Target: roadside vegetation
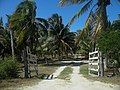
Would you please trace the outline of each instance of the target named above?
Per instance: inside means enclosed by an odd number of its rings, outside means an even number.
[[[17,78],[18,76],[18,70],[17,65],[19,64],[15,63],[15,60],[14,62],[10,56],[9,58],[5,58],[5,60],[0,62],[0,79],[6,79]]]
[[[39,74],[36,78],[35,75],[35,73],[32,73],[33,78],[26,79],[22,77],[9,79],[8,78],[5,80],[0,80],[0,89],[4,90],[5,88],[5,90],[8,89],[6,90],[10,89],[10,90],[19,88],[20,87],[26,86],[30,86],[38,84],[38,82],[39,82],[44,79],[41,77],[44,75],[49,75],[55,72],[55,70],[59,67],[57,66],[50,66],[40,65],[38,66],[39,70],[38,68],[39,72],[38,70]],[[23,75],[23,72],[21,72],[20,75]]]
[[[89,80],[95,82],[93,81],[98,81],[111,84],[116,85],[114,84],[119,85],[120,85],[120,77],[119,76],[109,77],[105,76],[103,77],[93,76],[88,74],[88,64],[84,64],[80,65],[80,74],[81,74],[86,78]]]
[[[80,74],[82,74],[84,76],[88,76],[88,64],[83,64],[81,65],[80,66]]]
[[[60,79],[66,80],[70,80],[70,74],[72,74],[73,70],[71,67],[72,66],[67,66],[60,74],[58,77]]]

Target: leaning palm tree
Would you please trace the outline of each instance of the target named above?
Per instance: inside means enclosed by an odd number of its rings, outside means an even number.
[[[22,47],[26,46],[28,43],[32,46],[30,47],[33,48],[32,45],[33,40],[34,42],[33,37],[35,34],[36,29],[35,28],[35,19],[36,13],[35,9],[36,11],[36,6],[35,2],[26,0],[26,1],[20,3],[17,7],[17,8],[12,16],[10,16],[10,22],[9,29],[13,30],[17,33],[16,37],[18,38],[16,38],[18,43],[17,44],[19,48],[22,44],[23,45]]]
[[[15,37],[16,49],[17,47],[16,53],[19,52],[18,54],[20,54],[22,49],[24,52],[24,54],[26,54],[26,46],[29,46],[32,52],[32,53],[36,54],[36,52],[41,51],[39,52],[43,53],[41,45],[42,45],[42,40],[43,42],[46,38],[48,34],[47,35],[47,31],[49,24],[48,26],[47,20],[46,20],[42,18],[35,18],[36,14],[36,3],[34,1],[26,0],[22,2],[17,6],[17,7],[13,15],[11,16],[9,16],[9,23],[8,28],[12,30],[13,30],[13,32]],[[26,79],[28,77],[28,73],[26,73],[25,75]],[[28,60],[26,58],[26,57],[24,57],[24,61]],[[27,65],[24,66],[26,66],[26,70],[24,71],[28,71],[27,69]],[[22,56],[26,56],[27,55],[24,55]]]
[[[28,78],[28,70],[26,54],[26,46],[29,46],[30,48],[30,49],[34,50],[35,46],[33,45],[37,44],[33,42],[36,42],[37,38],[36,40],[37,29],[35,21],[36,11],[36,5],[34,1],[24,0],[26,1],[21,2],[17,7],[14,13],[8,18],[10,18],[9,23],[9,27],[7,28],[13,30],[14,35],[16,39],[16,41],[17,49],[18,47],[21,53],[21,50],[24,50],[24,54],[23,57],[24,55],[25,69],[25,77]]]
[[[66,5],[66,4],[70,5],[75,4],[80,4],[81,5],[85,3],[85,5],[75,14],[71,20],[70,19],[69,25],[73,23],[74,19],[75,19],[84,13],[88,10],[91,9],[91,10],[95,7],[97,7],[97,14],[100,19],[101,21],[102,19],[101,23],[102,21],[101,25],[102,24],[101,26],[103,27],[103,30],[105,30],[107,26],[107,18],[106,7],[110,4],[110,0],[60,0],[59,4],[62,6]],[[119,2],[120,2],[120,0],[116,0]]]

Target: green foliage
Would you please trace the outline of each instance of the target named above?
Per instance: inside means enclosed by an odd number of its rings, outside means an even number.
[[[65,26],[64,25],[62,21],[62,17],[57,14],[53,14],[49,19],[48,17],[49,27],[48,37],[46,41],[46,45],[48,49],[49,52],[55,53],[59,55],[59,57],[62,53],[63,54],[73,53],[73,48],[72,48],[74,45],[75,39],[74,41],[75,37],[75,35],[72,31],[71,33],[69,27]]]
[[[114,59],[116,59],[119,63],[120,61],[119,62],[120,52],[120,41],[119,43],[120,37],[120,30],[107,30],[103,32],[102,32],[98,40],[98,46],[100,50],[101,51],[106,54],[107,54],[109,58]]]
[[[28,42],[30,43],[34,43],[35,39],[34,41],[35,37],[35,32],[37,31],[36,28],[35,23],[36,9],[36,5],[34,1],[24,1],[20,3],[17,7],[14,13],[8,18],[9,20],[9,29],[13,30],[13,35],[15,35],[16,41],[15,43],[18,45],[16,45],[17,47],[15,48],[23,49],[26,45],[27,44],[31,46],[32,48],[32,45],[30,44],[28,44]]]
[[[16,78],[18,76],[17,69],[17,64],[15,63],[16,62],[11,59],[13,58],[6,58],[5,60],[0,63],[0,79],[14,78]]]
[[[112,28],[116,30],[120,30],[120,19],[118,20],[113,21]]]
[[[8,54],[11,54],[10,50],[11,52],[10,48],[11,50],[10,46],[11,47],[10,41],[10,37],[9,32],[5,29],[4,29],[3,25],[3,21],[1,17],[0,22],[0,56],[2,56],[4,60],[4,56]]]
[[[84,29],[77,32],[76,39],[76,44],[75,42],[76,46],[76,51],[77,53],[81,53],[85,55],[86,57],[87,58],[89,54],[88,53],[92,51],[92,45],[91,38],[92,40],[91,35],[91,31],[89,30],[92,30],[88,27],[86,28],[84,28]]]
[[[117,40],[120,40],[120,30],[114,31],[106,30],[105,32],[101,33],[100,38],[98,40],[98,46],[100,49],[101,50],[104,52],[111,51],[118,52],[120,49],[120,42]]]

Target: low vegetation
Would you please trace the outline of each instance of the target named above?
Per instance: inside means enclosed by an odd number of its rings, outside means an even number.
[[[84,64],[80,66],[80,74],[81,74],[86,78],[92,81],[98,81],[106,83],[115,84],[120,85],[120,77],[119,76],[107,77],[108,76],[100,77],[94,77],[88,74],[88,64]]]
[[[0,79],[7,79],[14,78],[18,77],[18,72],[17,63],[16,65],[15,60],[14,62],[10,56],[9,58],[5,58],[5,60],[3,61],[1,61],[0,66]]]
[[[9,89],[12,90],[13,88],[16,89],[23,86],[29,86],[34,85],[41,81],[42,80],[41,77],[43,74],[48,74],[46,75],[51,74],[54,72],[56,72],[54,71],[58,68],[55,66],[47,66],[39,65],[38,69],[39,67],[38,71],[39,69],[39,77],[41,78],[35,78],[37,77],[26,79],[21,77],[14,79],[0,80],[0,89],[2,90],[6,89],[4,90],[8,89],[7,90]],[[32,73],[32,76],[36,74]]]
[[[60,79],[69,80],[70,79],[70,75],[73,71],[73,69],[69,66],[67,67],[62,71],[58,77]]]
[[[88,65],[86,63],[85,65],[81,65],[80,68],[80,74],[83,74],[84,76],[88,76]]]

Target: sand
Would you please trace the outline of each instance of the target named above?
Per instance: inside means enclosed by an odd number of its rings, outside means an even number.
[[[66,66],[61,66],[61,67],[57,69],[55,73],[53,73],[54,77],[53,75],[53,79],[49,80],[44,80],[40,82],[36,85],[32,86],[28,86],[17,89],[20,90],[120,90],[120,87],[116,85],[113,85],[104,83],[97,81],[90,81],[85,78],[80,74],[79,75],[79,70],[80,66],[72,66],[73,70],[73,73],[71,75],[70,81],[63,80],[56,78],[60,73]]]

